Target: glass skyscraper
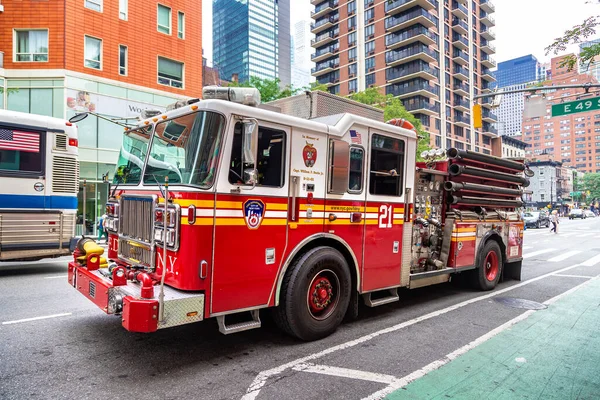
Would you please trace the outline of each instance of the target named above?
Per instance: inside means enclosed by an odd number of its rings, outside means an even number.
[[[282,85],[290,84],[290,9],[289,0],[213,0],[213,62],[224,79],[229,80],[236,74],[240,82],[247,81],[251,76],[270,79],[280,78]]]
[[[499,63],[498,68],[496,72],[497,86],[501,88],[518,84],[533,82],[537,80],[538,66],[538,61],[532,54]]]

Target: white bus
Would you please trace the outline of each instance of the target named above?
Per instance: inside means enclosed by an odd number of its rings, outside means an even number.
[[[31,260],[68,255],[70,244],[75,235],[75,230],[79,184],[78,139],[77,126],[63,119],[10,111],[0,110],[0,261],[17,260]]]

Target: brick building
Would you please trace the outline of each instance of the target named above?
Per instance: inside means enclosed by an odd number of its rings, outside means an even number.
[[[490,28],[496,24],[491,14],[496,10],[490,0],[310,0],[314,6],[312,31],[316,36],[312,43],[315,52],[311,58],[316,65],[312,73],[319,83],[326,84],[332,93],[347,95],[375,85],[387,93],[402,99],[404,106],[419,119],[431,135],[431,144],[436,147],[456,147],[490,153],[491,137],[497,136],[497,130],[491,124],[497,121],[488,98],[484,105],[484,128],[475,131],[470,113],[471,100],[474,95],[491,91],[495,79],[490,69],[497,65],[491,56],[496,51],[492,43],[496,36]]]
[[[559,89],[545,93],[548,104],[545,117],[523,118],[523,133],[522,140],[530,145],[527,149],[526,156],[531,159],[560,161],[566,166],[571,166],[582,172],[600,172],[600,110],[553,117],[551,115],[551,105],[554,104],[596,97],[600,94],[596,89],[590,89],[586,96],[584,88],[570,89]],[[593,76],[578,73],[576,69],[570,72],[564,67],[559,67],[562,57],[552,58],[552,76],[550,81],[545,82],[545,85],[578,85],[597,82]]]
[[[178,0],[43,0],[3,0],[0,15],[0,108],[63,118],[68,118],[82,111],[93,111],[111,117],[136,118],[142,110],[150,108],[164,110],[167,105],[183,98],[200,97],[202,88],[201,2]],[[88,220],[93,220],[106,200],[106,186],[101,183],[101,176],[107,173],[112,176],[122,138],[122,127],[91,117],[78,123],[79,131],[80,177],[87,180]]]

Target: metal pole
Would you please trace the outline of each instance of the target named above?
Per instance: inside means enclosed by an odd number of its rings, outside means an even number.
[[[164,206],[163,221],[163,268],[162,272],[160,289],[159,298],[159,322],[162,323],[164,319],[164,285],[167,269],[167,228],[168,200],[169,196],[168,191],[168,183],[169,181],[168,176],[165,176]]]
[[[83,182],[83,232],[82,236],[85,236],[86,232],[86,179],[84,179]]]
[[[486,94],[482,94],[473,96],[473,100],[483,98],[494,97],[498,95],[505,94],[519,93],[526,92],[532,92],[548,90],[564,89],[577,88],[582,88],[586,89],[591,88],[600,88],[600,84],[581,84],[577,85],[564,85],[535,87],[515,90],[494,92]]]

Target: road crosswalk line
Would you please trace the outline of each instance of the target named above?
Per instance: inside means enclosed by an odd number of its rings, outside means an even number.
[[[587,266],[593,266],[599,263],[600,263],[600,254],[591,258],[586,261],[585,261],[580,265]]]
[[[523,245],[522,250],[526,250],[531,249],[534,247],[532,246],[524,246]]]
[[[540,250],[529,253],[524,254],[523,257],[524,259],[527,258],[533,257],[538,255],[553,251],[555,251],[558,249],[542,249],[544,250]]]
[[[557,262],[565,260],[575,255],[580,253],[582,251],[576,250],[572,251],[570,251],[559,255],[552,258],[547,261],[549,262]]]

